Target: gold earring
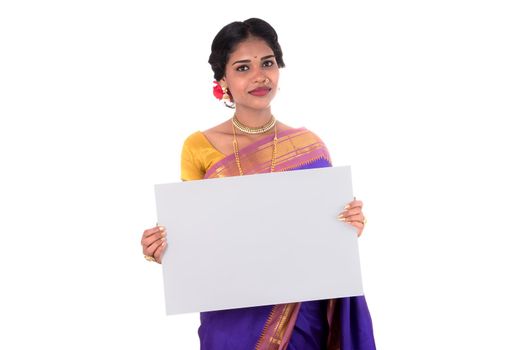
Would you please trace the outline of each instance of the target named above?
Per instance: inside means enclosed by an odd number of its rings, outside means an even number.
[[[226,86],[222,86],[223,93],[224,93],[222,97],[222,100],[228,100],[229,102],[230,98],[229,91],[227,87]]]
[[[237,106],[235,106],[235,102],[232,99],[229,93],[229,91],[227,87],[223,87],[223,91],[224,93],[222,97],[222,101],[223,101],[225,106],[229,108],[233,109]]]

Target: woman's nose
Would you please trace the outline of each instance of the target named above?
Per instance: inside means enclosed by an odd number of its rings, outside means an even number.
[[[255,78],[254,82],[255,81],[257,83],[267,84],[269,81],[269,80],[266,76],[262,74],[258,74]]]

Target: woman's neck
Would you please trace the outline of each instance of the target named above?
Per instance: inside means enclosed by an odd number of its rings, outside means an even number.
[[[266,109],[262,110],[236,109],[235,113],[236,117],[243,125],[254,128],[264,125],[270,121],[272,116],[270,107]]]

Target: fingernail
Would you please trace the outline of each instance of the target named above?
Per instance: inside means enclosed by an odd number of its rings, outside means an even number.
[[[345,209],[349,209],[350,207],[350,205],[348,204],[343,208]]]
[[[337,218],[339,218],[339,219],[343,217],[343,216],[342,212],[341,214],[339,214]]]
[[[165,229],[163,226],[159,226],[159,230],[162,231],[166,230]]]
[[[161,236],[164,237],[166,236],[166,232],[164,230],[162,233],[161,231]]]
[[[165,240],[162,244],[162,246],[166,246],[166,242],[167,243]]]
[[[338,220],[341,221],[346,221],[346,219],[342,217],[339,217]]]

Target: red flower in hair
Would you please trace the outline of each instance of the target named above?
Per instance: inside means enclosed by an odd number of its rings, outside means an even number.
[[[214,81],[215,86],[213,88],[213,93],[216,98],[220,100],[224,99],[223,98],[224,92],[221,85],[216,81]]]

